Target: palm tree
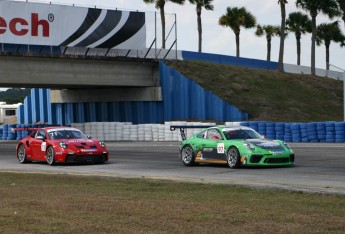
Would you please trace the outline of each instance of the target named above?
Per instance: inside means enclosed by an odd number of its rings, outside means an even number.
[[[213,0],[189,0],[190,3],[196,5],[197,18],[198,32],[198,51],[201,52],[202,52],[202,30],[201,15],[202,7],[203,7],[207,10],[213,10],[214,8],[214,6],[210,4],[212,4]]]
[[[296,40],[297,46],[297,65],[300,65],[301,48],[301,44],[300,39],[301,41],[301,36],[306,33],[311,33],[312,31],[312,24],[310,19],[307,15],[300,12],[292,12],[294,13],[290,13],[288,18],[286,21],[287,30],[291,32],[295,33]]]
[[[336,42],[341,43],[341,46],[344,46],[345,42],[345,36],[342,32],[339,26],[339,22],[338,21],[331,23],[324,23],[319,25],[317,31],[316,42],[319,47],[322,44],[324,44],[326,49],[326,69],[329,70],[329,48],[332,41]]]
[[[283,67],[284,51],[285,33],[285,26],[286,12],[285,5],[288,3],[287,0],[278,0],[278,4],[280,4],[281,12],[281,20],[280,37],[280,47],[279,52],[278,69],[279,71],[283,72]]]
[[[146,4],[150,4],[155,3],[155,7],[160,9],[161,20],[162,30],[162,48],[165,49],[165,14],[164,7],[166,2],[169,1],[170,1],[177,4],[183,5],[185,1],[186,0],[143,0]]]
[[[239,38],[240,34],[240,28],[242,27],[246,28],[246,29],[255,27],[256,23],[256,18],[251,13],[247,11],[244,7],[240,8],[235,7],[233,8],[228,7],[226,13],[219,18],[219,25],[223,26],[227,26],[230,27],[235,34],[236,38],[236,56],[239,57],[240,55],[240,42]]]
[[[316,36],[317,31],[316,22],[316,18],[318,14],[320,12],[327,15],[331,19],[336,16],[339,16],[340,14],[336,0],[296,0],[296,6],[303,9],[308,12],[309,12],[312,19],[312,33],[311,54],[311,74],[315,76],[315,56]]]
[[[339,6],[339,10],[341,11],[342,15],[342,19],[344,22],[345,24],[345,1],[343,0],[336,0]]]
[[[267,43],[267,61],[270,61],[271,55],[271,43],[272,37],[281,35],[280,34],[280,27],[278,26],[266,25],[260,26],[262,25],[257,25],[257,28],[255,34],[260,37],[264,35],[266,35]]]

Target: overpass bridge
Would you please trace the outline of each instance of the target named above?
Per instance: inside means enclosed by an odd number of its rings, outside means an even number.
[[[88,56],[89,57],[68,55],[43,55],[0,53],[0,87],[41,88],[52,88],[51,97],[51,103],[91,102],[130,101],[162,101],[162,94],[159,77],[159,65],[157,60],[151,59],[137,59]]]
[[[32,88],[31,95],[25,98],[24,103],[18,109],[18,124],[44,123],[66,125],[73,123],[96,122],[131,122],[135,124],[144,123],[160,123],[180,119],[198,119],[222,121],[237,121],[247,119],[247,115],[209,91],[205,90],[195,82],[185,77],[177,71],[165,65],[163,61],[155,59],[85,56],[63,55],[42,55],[11,53],[1,53],[0,58],[0,87],[25,87]]]

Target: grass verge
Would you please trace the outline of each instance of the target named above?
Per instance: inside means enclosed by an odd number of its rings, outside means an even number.
[[[244,67],[218,64],[196,61],[166,61],[167,65],[177,70],[186,77],[195,81],[200,85],[241,110],[249,114],[249,120],[293,122],[328,121],[343,121],[343,85],[342,81],[321,77],[316,77],[309,75],[283,73],[276,71],[255,69]]]
[[[0,221],[1,233],[345,233],[345,196],[341,196],[282,191],[276,190],[259,190],[236,186],[183,183],[144,180],[70,176],[66,175],[51,175],[0,173]]]

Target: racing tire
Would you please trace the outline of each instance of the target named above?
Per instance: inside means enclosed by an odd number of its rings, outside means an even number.
[[[182,163],[186,166],[191,166],[195,165],[195,155],[193,150],[191,146],[190,145],[186,145],[181,151],[181,157]]]
[[[56,163],[55,159],[55,155],[54,150],[52,146],[49,146],[46,151],[46,153],[47,163],[52,166]]]
[[[227,163],[228,167],[233,168],[238,168],[240,165],[240,155],[238,149],[235,147],[230,147],[227,153]]]
[[[24,144],[20,144],[17,151],[17,157],[20,163],[26,163],[31,162],[27,160],[26,150]]]

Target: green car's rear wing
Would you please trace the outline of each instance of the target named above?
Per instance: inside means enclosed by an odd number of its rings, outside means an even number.
[[[183,141],[187,139],[186,138],[185,129],[192,129],[199,128],[203,129],[205,128],[216,127],[216,125],[197,125],[193,126],[183,125],[171,125],[170,128],[171,131],[176,131],[174,130],[179,129],[180,131],[181,137]]]

